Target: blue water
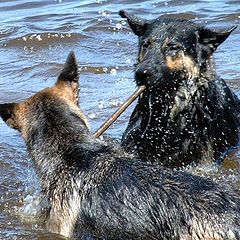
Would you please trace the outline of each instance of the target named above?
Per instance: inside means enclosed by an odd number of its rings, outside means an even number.
[[[240,23],[240,0],[228,0],[166,1],[122,0],[118,1],[108,0],[104,1],[42,0],[0,0],[0,45],[1,49],[0,60],[0,103],[22,100],[43,88],[53,84],[68,54],[72,49],[76,53],[81,70],[81,93],[80,104],[89,119],[94,132],[101,124],[129,95],[134,90],[133,73],[137,50],[137,38],[131,32],[125,21],[119,17],[117,13],[121,9],[126,9],[144,18],[152,19],[162,14],[169,15],[173,14],[211,27],[227,28]],[[16,131],[10,129],[0,120],[0,239],[49,239],[50,235],[37,223],[31,217],[37,212],[36,205],[31,205],[39,188],[37,180],[31,160],[27,154],[24,143]],[[240,28],[237,28],[215,54],[217,72],[225,79],[234,91],[238,92],[240,88],[240,50],[239,46],[240,38]],[[232,165],[228,165],[219,170],[206,165],[194,171],[198,174],[204,173],[216,179],[225,178],[232,184],[238,181],[239,161],[239,152],[230,158]],[[120,138],[132,109],[128,109],[126,113],[109,129],[108,134],[113,137]],[[21,206],[24,211],[19,213]]]

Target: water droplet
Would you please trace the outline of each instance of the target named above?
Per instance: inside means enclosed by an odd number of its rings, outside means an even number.
[[[107,67],[103,67],[103,69],[102,69],[104,73],[107,73],[108,72],[108,68]]]
[[[36,38],[38,41],[42,41],[41,35],[37,35]]]
[[[130,58],[125,61],[130,64],[131,63],[131,59]]]
[[[102,11],[101,13],[103,16],[107,16],[107,12],[106,11]]]
[[[91,120],[92,119],[96,118],[96,113],[92,112],[94,113],[89,113],[88,116]]]
[[[114,68],[110,70],[110,74],[113,76],[116,76],[117,74],[117,70]]]
[[[120,30],[122,28],[122,24],[121,23],[117,23],[115,27],[116,27],[116,29]]]
[[[109,104],[110,104],[110,105],[115,107],[119,105],[119,100],[118,99],[114,99],[112,100],[111,100]]]
[[[105,108],[104,107],[104,101],[99,101],[98,107],[101,109]]]

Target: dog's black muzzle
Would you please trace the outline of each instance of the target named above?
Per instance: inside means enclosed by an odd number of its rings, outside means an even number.
[[[150,82],[152,78],[154,75],[154,70],[148,67],[144,64],[140,64],[137,68],[135,72],[135,79],[138,86],[143,85],[147,86],[147,88],[150,84]]]
[[[135,80],[138,86],[145,85],[147,89],[147,90],[151,91],[155,89],[161,88],[163,89],[173,87],[176,83],[175,78],[176,80],[176,74],[169,71],[169,70],[165,64],[158,61],[158,64],[154,63],[150,64],[144,61],[138,65],[135,71]]]

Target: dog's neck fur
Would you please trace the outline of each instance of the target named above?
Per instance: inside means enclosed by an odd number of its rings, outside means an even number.
[[[47,226],[50,231],[70,237],[78,216],[80,205],[80,197],[79,190],[84,188],[84,184],[81,180],[81,176],[90,163],[89,156],[90,152],[97,151],[101,148],[91,137],[89,131],[84,123],[75,112],[75,111],[64,106],[64,112],[60,105],[54,108],[56,109],[51,108],[51,114],[41,114],[35,124],[31,123],[32,128],[27,131],[29,133],[26,140],[28,150],[35,163],[37,171],[42,187],[42,191],[51,205],[49,207],[50,215],[48,213]],[[43,123],[38,124],[38,120]]]
[[[154,112],[150,113],[153,115],[157,114],[160,118],[165,119],[166,117],[174,121],[176,116],[180,114],[185,108],[185,107],[189,107],[189,102],[193,102],[199,100],[199,102],[202,102],[200,94],[207,90],[209,87],[209,82],[213,79],[209,80],[204,77],[197,78],[185,80],[180,83],[175,87],[163,90],[162,88],[154,88],[154,92],[150,92],[146,94],[149,102],[148,107]],[[164,129],[163,121],[159,121],[159,122]],[[210,76],[213,76],[212,72]],[[156,107],[153,106],[156,105]],[[191,110],[194,111],[194,109]]]
[[[206,79],[207,81],[211,81],[216,78],[217,75],[214,69],[215,69],[215,64],[213,58],[213,56],[210,56],[209,58],[204,65],[205,66],[200,67],[200,78]],[[197,78],[199,78],[198,76]]]

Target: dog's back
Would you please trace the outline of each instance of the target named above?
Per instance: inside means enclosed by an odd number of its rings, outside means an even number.
[[[46,221],[47,228],[51,231],[67,237],[73,236],[77,231],[82,239],[182,239],[240,239],[240,198],[238,193],[224,186],[220,186],[209,180],[179,171],[171,171],[156,164],[152,164],[134,159],[118,146],[112,146],[94,138],[88,129],[88,125],[85,117],[78,107],[78,82],[77,65],[73,53],[71,53],[56,83],[53,87],[45,89],[21,103],[0,104],[0,115],[9,126],[19,130],[26,142],[28,150],[32,157],[41,183],[43,193],[49,202],[49,209]]]

